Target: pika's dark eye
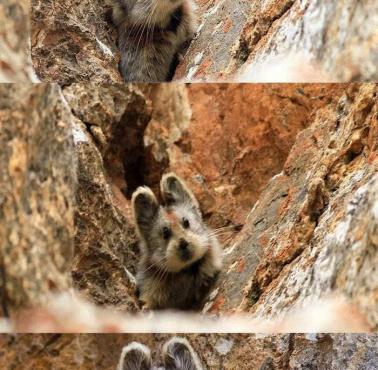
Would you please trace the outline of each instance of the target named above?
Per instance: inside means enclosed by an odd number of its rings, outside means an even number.
[[[168,227],[164,227],[162,230],[162,235],[165,240],[168,240],[169,239],[171,235],[171,231]]]
[[[190,226],[189,220],[188,219],[184,217],[182,220],[182,224],[185,229],[188,229]]]

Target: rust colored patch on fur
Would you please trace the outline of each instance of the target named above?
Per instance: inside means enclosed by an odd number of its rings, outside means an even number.
[[[172,212],[165,212],[165,215],[168,221],[173,225],[177,225],[179,224],[179,220],[177,216],[177,215]]]

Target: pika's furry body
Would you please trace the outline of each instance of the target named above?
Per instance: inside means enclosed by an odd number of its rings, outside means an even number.
[[[203,370],[203,368],[199,357],[190,344],[185,338],[174,337],[165,343],[162,349],[162,357],[163,367],[157,367],[153,365],[150,349],[141,343],[134,342],[123,348],[118,365],[117,370]]]
[[[193,0],[112,0],[113,6],[113,20],[118,30],[118,46],[121,53],[120,72],[126,82],[162,82],[172,79],[174,70],[178,60],[178,55],[194,36],[197,25]]]
[[[161,193],[165,206],[159,205],[152,191],[147,187],[138,188],[132,198],[132,206],[140,240],[141,248],[141,257],[137,275],[137,284],[140,295],[140,299],[149,309],[195,309],[199,308],[221,268],[221,249],[217,239],[204,224],[198,203],[191,191],[186,187],[183,181],[173,174],[166,174],[161,181]]]

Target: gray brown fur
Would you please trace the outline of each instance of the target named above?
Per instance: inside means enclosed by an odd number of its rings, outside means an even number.
[[[118,365],[117,370],[203,370],[201,362],[197,354],[189,343],[185,338],[174,337],[165,343],[162,349],[162,366],[156,367],[158,366],[153,365],[150,349],[144,345],[137,342],[134,342],[123,348]]]
[[[198,202],[182,180],[174,174],[170,173],[163,176],[160,185],[164,206],[159,204],[152,191],[146,187],[137,188],[132,197],[132,205],[136,226],[140,241],[141,256],[137,274],[137,284],[140,295],[140,299],[148,309],[199,309],[213,284],[222,266],[221,248],[217,239],[204,223],[202,217]]]
[[[120,72],[126,82],[161,82],[169,80],[172,76],[172,70],[178,55],[193,38],[197,26],[194,2],[192,0],[111,0],[113,5],[113,20],[118,30],[118,46],[121,53]]]
[[[149,348],[144,345],[137,342],[133,342],[122,349],[122,351],[117,368],[117,370],[148,370],[152,369],[152,363],[151,354]]]

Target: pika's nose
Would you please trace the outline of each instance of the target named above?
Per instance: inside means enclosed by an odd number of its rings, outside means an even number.
[[[179,256],[182,261],[187,261],[191,259],[192,255],[192,254],[188,247],[189,245],[189,244],[186,240],[182,239],[180,239],[178,247],[178,254]]]
[[[182,239],[180,239],[179,246],[180,250],[186,250],[188,247],[188,242],[186,240]]]

